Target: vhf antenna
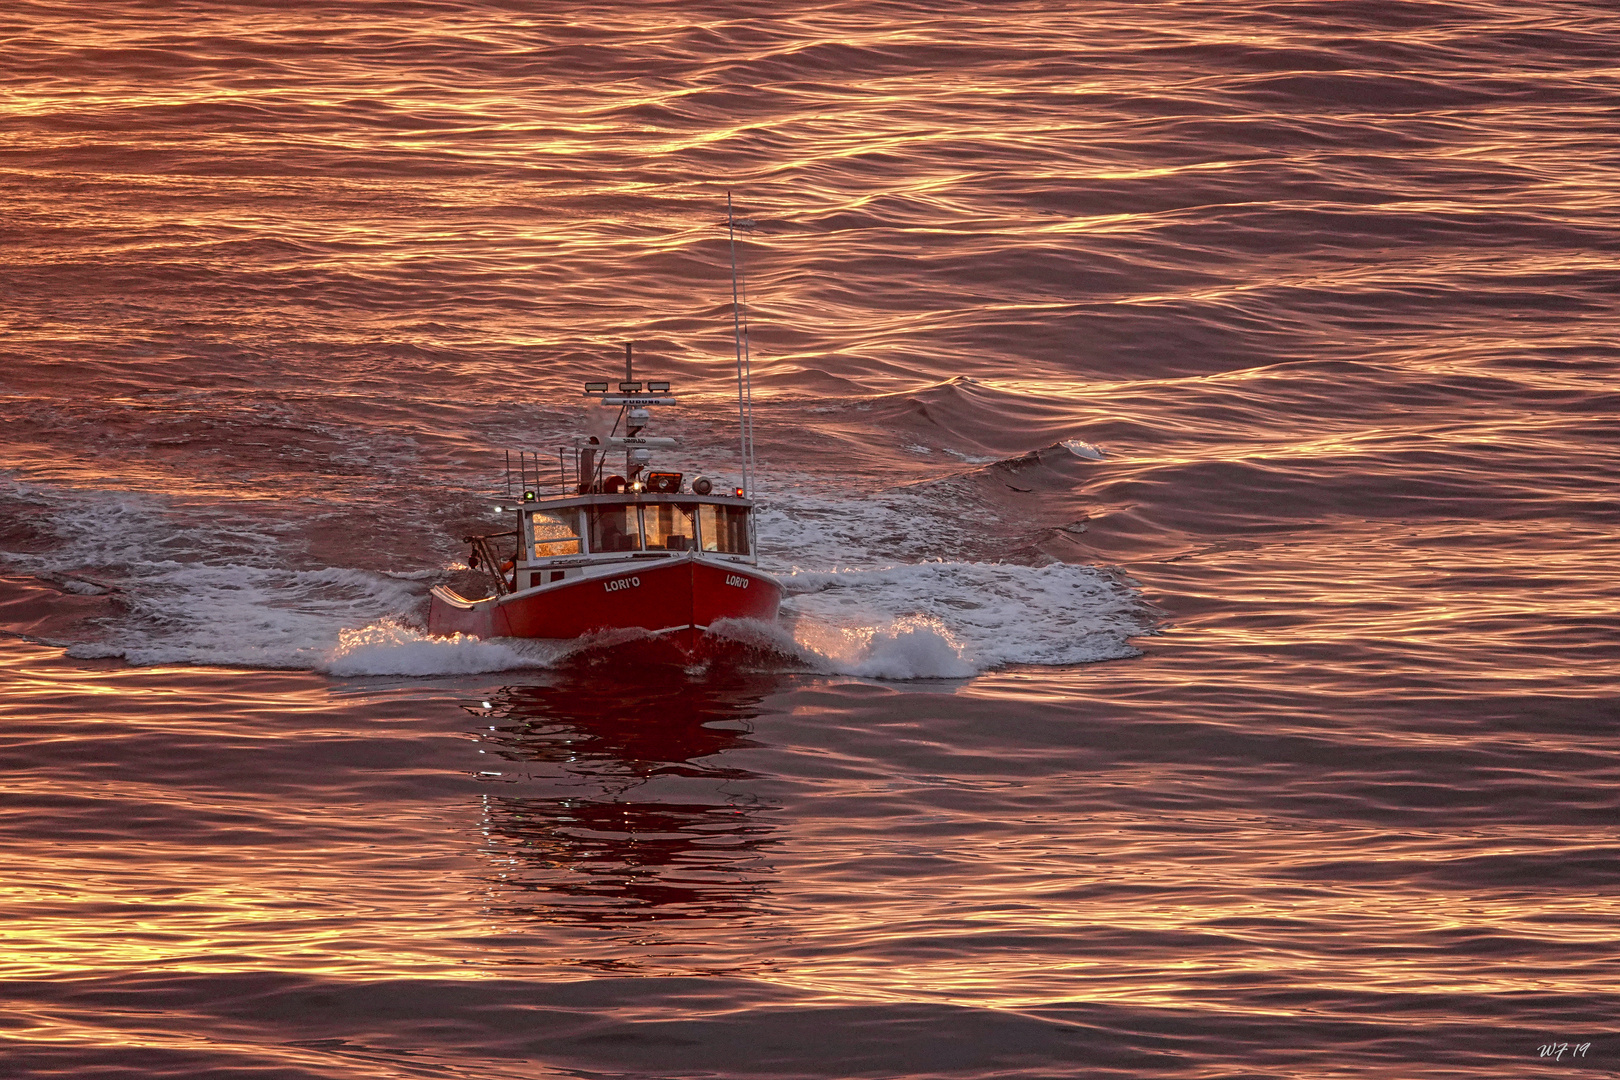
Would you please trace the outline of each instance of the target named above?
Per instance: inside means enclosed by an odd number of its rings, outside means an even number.
[[[744,495],[752,494],[753,488],[753,443],[751,405],[751,359],[743,326],[745,319],[742,296],[740,288],[735,233],[736,222],[733,215],[732,196],[728,189],[727,198],[727,220],[733,275],[734,331],[736,346],[739,405],[740,450]]]

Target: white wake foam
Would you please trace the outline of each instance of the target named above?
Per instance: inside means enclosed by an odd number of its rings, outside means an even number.
[[[340,631],[338,643],[318,667],[335,676],[433,676],[481,673],[522,668],[548,667],[570,650],[553,645],[510,639],[485,640],[461,634],[445,637],[433,636],[392,619],[384,619],[363,628]]]
[[[577,649],[552,644],[432,637],[412,627],[437,568],[401,567],[391,572],[339,567],[295,568],[301,529],[298,520],[251,520],[215,506],[185,506],[152,495],[53,491],[35,488],[28,495],[45,509],[63,542],[44,555],[5,554],[5,562],[24,572],[78,575],[83,570],[117,587],[126,610],[96,641],[73,645],[70,656],[122,657],[141,665],[181,663],[321,670],[339,676],[432,676],[551,666]],[[925,551],[969,550],[970,531],[982,534],[984,521],[966,521],[957,505],[940,505],[926,492],[906,490],[875,495],[795,492],[761,516],[764,564],[781,574],[788,593],[781,626],[747,631],[764,637],[763,644],[816,671],[884,679],[959,678],[1007,664],[1067,665],[1136,655],[1128,639],[1151,629],[1155,621],[1134,590],[1112,573],[1060,563],[1043,567],[981,562],[905,562]],[[811,569],[783,567],[790,558]]]
[[[1151,630],[1153,618],[1133,590],[1113,574],[1089,567],[1064,564],[1035,567],[1009,564],[936,562],[862,570],[792,574],[786,582],[791,597],[784,606],[795,641],[832,671],[883,678],[961,677],[1006,664],[1068,665],[1138,655],[1128,639]]]
[[[114,635],[99,642],[75,645],[68,651],[71,656],[117,656],[139,665],[182,663],[300,669],[320,667],[339,642],[346,626],[366,626],[414,607],[426,587],[365,570],[333,567],[301,571],[236,564],[145,563],[137,560],[127,564],[124,592],[131,610]]]
[[[795,641],[807,661],[826,672],[893,680],[969,678],[980,670],[950,630],[938,621],[923,616],[908,616],[875,626],[839,626],[803,619],[795,629]]]
[[[427,573],[394,574],[344,567],[295,568],[297,525],[271,519],[250,520],[248,509],[188,505],[148,494],[120,492],[58,492],[31,488],[60,541],[43,554],[7,553],[5,561],[16,568],[63,577],[87,567],[96,569],[96,581],[115,583],[126,611],[98,640],[77,642],[68,649],[73,657],[121,657],[138,666],[180,663],[298,669],[321,668],[346,627],[365,627],[418,606],[429,585]]]
[[[835,626],[802,620],[792,627],[749,620],[719,620],[709,628],[713,634],[781,658],[785,664],[827,674],[854,675],[884,680],[955,679],[970,677],[979,670],[964,656],[963,649],[947,629],[925,618],[907,617],[879,626]]]
[[[853,566],[874,567],[897,561],[915,561],[937,556],[942,552],[970,551],[999,520],[986,509],[975,510],[976,516],[963,514],[960,504],[933,488],[911,487],[859,495],[794,488],[774,497],[757,511],[761,559],[773,571],[793,569],[832,569]]]

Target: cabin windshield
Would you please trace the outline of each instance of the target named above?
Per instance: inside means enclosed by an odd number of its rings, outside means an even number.
[[[645,534],[645,545],[648,550],[664,550],[681,551],[694,549],[696,534],[692,507],[666,503],[643,505],[642,511]]]
[[[707,504],[699,504],[699,515],[703,550],[712,552],[749,555],[748,512],[747,507]]]
[[[576,511],[566,510],[562,511],[537,511],[529,513],[530,536],[533,559],[539,559],[557,556],[578,554],[580,550],[580,538],[578,534],[578,517]]]
[[[590,506],[587,511],[591,552],[617,552],[641,550],[641,535],[636,506],[624,504]]]

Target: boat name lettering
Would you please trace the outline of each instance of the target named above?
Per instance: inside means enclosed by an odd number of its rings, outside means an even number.
[[[727,574],[725,581],[727,585],[745,589],[749,587],[750,582],[748,578],[739,575]]]
[[[622,589],[641,586],[639,576],[627,577],[604,582],[604,590],[611,593]]]

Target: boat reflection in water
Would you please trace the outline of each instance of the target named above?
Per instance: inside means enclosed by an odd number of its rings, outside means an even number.
[[[776,827],[764,818],[773,810],[748,790],[753,773],[720,760],[729,752],[751,747],[749,722],[777,680],[736,676],[732,682],[699,683],[675,675],[631,687],[609,680],[509,687],[469,710],[481,719],[483,750],[498,762],[489,771],[524,793],[486,793],[483,802],[484,851],[493,865],[489,901],[493,913],[552,922],[612,924],[743,916],[758,911],[773,872],[766,860]]]

